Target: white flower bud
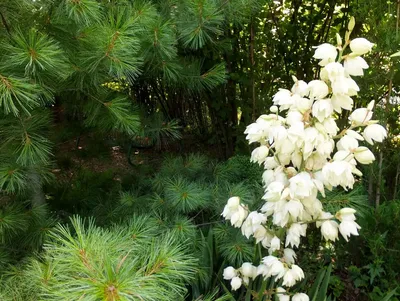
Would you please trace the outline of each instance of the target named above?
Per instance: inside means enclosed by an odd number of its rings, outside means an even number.
[[[363,38],[355,38],[357,39],[353,39],[350,43],[350,48],[354,53],[358,55],[362,55],[371,51],[374,44],[368,41],[367,39]]]
[[[280,249],[280,239],[276,236],[275,235],[271,241],[271,246],[269,250],[270,252],[271,253],[275,251]]]
[[[248,262],[246,262],[242,264],[241,271],[242,275],[249,278],[255,278],[257,275],[257,268],[250,263]]]
[[[284,255],[283,259],[284,259],[286,263],[290,264],[294,264],[297,257],[293,249],[287,248],[285,248],[284,251]]]
[[[293,294],[292,301],[309,301],[309,299],[308,295],[307,295],[303,293],[298,293],[294,295]]]
[[[354,155],[356,160],[362,164],[368,164],[372,163],[375,159],[375,157],[373,153],[366,147],[359,147],[355,150]]]
[[[357,126],[366,125],[368,121],[372,118],[372,111],[366,108],[358,108],[352,112],[349,118],[350,122],[351,120],[353,124]]]
[[[324,81],[320,80],[314,80],[310,82],[309,83],[308,85],[310,93],[310,98],[313,99],[320,99],[324,98],[328,95],[329,91],[329,89],[327,85]]]
[[[342,39],[340,35],[338,34],[340,33],[336,33],[337,46],[342,46]]]
[[[237,273],[235,269],[231,266],[230,266],[226,268],[225,268],[223,272],[223,279],[227,280],[231,280],[233,278],[237,276]]]
[[[348,24],[348,31],[350,32],[354,29],[355,23],[355,18],[352,16],[350,19],[349,23]]]
[[[242,279],[238,277],[233,277],[231,281],[231,286],[234,291],[240,288],[242,284]]]
[[[308,86],[306,82],[302,80],[300,80],[300,81],[296,79],[295,83],[292,87],[291,91],[293,94],[297,94],[301,96],[302,97],[308,94]]]
[[[276,291],[277,291],[277,296],[279,301],[290,301],[290,296],[286,294],[286,290],[281,287],[278,287]]]
[[[357,218],[355,216],[356,210],[352,208],[345,207],[345,208],[340,209],[336,214],[335,216],[338,220],[342,221],[346,220],[349,221],[353,221]]]
[[[337,51],[336,47],[328,43],[324,43],[316,47],[316,49],[315,53],[313,57],[321,60],[319,64],[320,66],[324,66],[331,62],[335,62],[337,55]]]
[[[251,162],[254,162],[259,164],[260,165],[262,164],[267,157],[269,152],[269,148],[267,146],[263,145],[260,146],[255,149],[254,149],[251,155]]]

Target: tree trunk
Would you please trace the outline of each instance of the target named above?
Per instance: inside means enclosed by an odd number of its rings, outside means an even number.
[[[28,176],[28,177],[30,181],[30,188],[31,186],[30,192],[30,196],[32,207],[36,207],[40,206],[45,205],[46,201],[41,178],[39,174],[35,171],[31,171]]]
[[[253,122],[256,118],[256,104],[255,85],[255,73],[254,66],[255,68],[254,49],[255,34],[254,31],[254,24],[253,17],[250,22],[250,36],[249,55],[251,67],[251,84],[252,104],[252,120]]]
[[[393,198],[391,199],[395,200],[397,197],[397,191],[398,193],[397,187],[399,183],[398,183],[400,172],[400,161],[397,165],[395,180],[394,185],[394,187]]]
[[[374,184],[374,173],[373,175],[374,170],[373,166],[371,163],[370,168],[368,180],[368,196],[370,204],[373,205],[374,201],[374,194],[373,196],[374,188],[373,190]]]
[[[375,204],[377,210],[380,204],[381,194],[381,190],[382,172],[383,159],[383,155],[382,151],[380,151],[379,156],[378,172],[377,187],[376,195]]]

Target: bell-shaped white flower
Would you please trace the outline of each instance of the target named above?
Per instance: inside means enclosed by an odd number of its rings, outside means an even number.
[[[356,219],[355,215],[356,211],[355,209],[346,207],[341,209],[336,213],[335,217],[340,221],[355,221]]]
[[[292,265],[290,269],[286,271],[285,275],[283,277],[283,283],[282,283],[284,286],[291,287],[295,285],[296,283],[297,282],[304,278],[304,273],[302,269],[298,266],[296,265]]]
[[[248,278],[252,278],[252,279],[256,277],[257,275],[257,267],[253,266],[251,263],[247,262],[246,262],[242,264],[241,269],[240,269],[243,276]]]
[[[297,94],[301,96],[302,97],[308,94],[308,85],[305,81],[296,79],[294,84],[292,87],[291,91],[293,94]]]
[[[296,199],[292,199],[286,203],[284,210],[284,212],[290,214],[290,216],[293,218],[291,219],[295,221],[299,218],[301,218],[304,211],[304,207],[302,203],[298,200]]]
[[[352,51],[353,52],[358,55],[362,55],[367,53],[371,51],[374,44],[368,41],[367,39],[363,38],[356,38],[350,41],[350,48]]]
[[[337,149],[340,151],[346,151],[351,152],[356,149],[359,145],[357,139],[354,138],[349,135],[344,135],[337,143]]]
[[[231,197],[228,201],[227,205],[224,208],[222,215],[225,219],[230,220],[231,220],[231,224],[235,227],[240,227],[246,218],[248,214],[248,213],[247,209],[240,204],[240,198],[238,197]]]
[[[310,300],[308,296],[309,295],[307,295],[303,293],[296,293],[294,296],[293,294],[292,301],[308,301]]]
[[[300,243],[300,238],[301,236],[305,237],[306,235],[307,224],[293,223],[287,231],[285,246],[287,246],[298,247]]]
[[[356,126],[366,125],[367,123],[372,117],[373,112],[367,108],[358,108],[352,112],[349,118],[350,121]]]
[[[331,98],[331,100],[333,107],[336,112],[341,113],[343,108],[344,109],[347,110],[351,110],[353,106],[353,99],[349,96],[345,94],[333,94]]]
[[[336,47],[328,43],[324,43],[316,47],[316,50],[314,55],[313,56],[314,58],[322,60],[319,63],[320,66],[324,66],[331,62],[335,62],[337,55],[337,51]]]
[[[358,236],[358,229],[362,229],[361,228],[356,222],[349,220],[345,220],[341,222],[339,226],[339,230],[345,240],[348,241],[351,235]]]
[[[225,268],[223,272],[223,279],[227,280],[231,280],[233,278],[237,276],[237,272],[232,266],[228,266],[230,267]]]
[[[354,154],[355,159],[362,164],[368,164],[372,163],[375,159],[375,157],[373,153],[366,147],[364,147],[362,146],[355,149]]]
[[[269,250],[270,254],[271,254],[275,251],[279,250],[280,248],[281,243],[280,239],[276,236],[275,235],[271,241],[270,249]]]
[[[267,266],[268,270],[267,275],[266,273],[265,277],[269,277],[274,276],[278,279],[282,278],[287,270],[283,264],[277,257],[270,255],[268,256],[263,258],[262,263]]]
[[[360,90],[357,84],[353,79],[349,77],[344,76],[342,77],[338,77],[332,80],[331,83],[332,90],[333,94],[345,94],[349,96],[353,96],[358,94],[356,93]]]
[[[264,182],[264,187],[268,187],[271,183],[275,181],[275,175],[274,170],[269,169],[271,170],[266,170],[263,172],[262,179],[263,184]]]
[[[361,76],[365,75],[363,69],[368,69],[369,67],[365,60],[361,57],[360,56],[352,57],[354,56],[349,56],[345,59],[344,63],[344,67],[348,74],[352,76]]]
[[[288,295],[286,294],[286,290],[281,287],[278,287],[276,290],[276,296],[278,297],[278,301],[290,301],[290,295]]]
[[[246,139],[249,140],[249,143],[259,142],[260,141],[264,139],[265,139],[267,133],[266,130],[265,124],[264,124],[260,122],[251,124],[246,127],[245,134],[247,134]]]
[[[372,141],[380,142],[384,141],[382,140],[387,137],[387,133],[386,129],[382,126],[378,124],[373,124],[369,125],[364,129],[363,136],[368,143],[372,145],[375,143]]]
[[[274,235],[273,235],[269,232],[267,231],[262,241],[261,242],[262,246],[267,249],[268,248],[270,248],[272,239],[273,239]]]
[[[363,141],[364,139],[359,133],[353,130],[348,129],[347,131],[346,129],[346,135],[347,135],[358,140]]]
[[[242,279],[239,277],[233,277],[231,281],[231,286],[233,291],[237,290],[238,289],[242,286]]]
[[[329,241],[328,240],[334,241],[338,239],[338,231],[339,225],[336,221],[330,220],[322,222],[321,227],[321,233],[325,239],[325,240]]]
[[[353,186],[355,181],[354,177],[352,173],[352,166],[349,162],[345,161],[333,161],[335,162],[330,162],[325,165],[322,170],[322,173],[325,185],[329,185],[333,187],[341,186],[345,189],[349,188],[353,188]]]
[[[269,149],[267,146],[263,145],[261,145],[253,150],[251,156],[251,162],[254,162],[259,164],[260,165],[262,164],[267,157],[269,153]]]
[[[328,99],[320,99],[316,101],[315,101],[312,107],[312,113],[314,117],[315,117],[321,122],[325,119],[331,116],[333,112],[333,107],[332,102]]]
[[[276,106],[272,106],[271,105],[270,110],[272,113],[277,113],[279,110],[280,109]]]
[[[284,252],[283,260],[287,263],[291,265],[295,263],[295,260],[297,257],[293,249],[287,248],[286,249],[285,247]]]
[[[284,184],[283,183],[278,181],[274,181],[269,184],[266,190],[266,192],[264,196],[262,198],[268,201],[274,202],[272,201],[277,201],[281,198],[282,192],[284,188]]]
[[[267,230],[264,226],[265,225],[259,225],[257,226],[253,226],[253,235],[256,240],[256,243],[262,242],[264,240],[269,238],[269,234]]]
[[[277,161],[275,157],[267,157],[264,162],[264,168],[267,169],[274,169],[279,166],[279,162]]]
[[[310,82],[309,82],[308,86],[309,92],[309,97],[312,99],[322,99],[326,97],[329,93],[329,88],[327,84],[324,81],[320,80],[314,80]]]
[[[292,104],[291,110],[296,110],[303,114],[308,111],[312,107],[313,101],[312,99],[302,97],[299,95],[295,95],[292,97],[293,101],[293,106]]]
[[[224,208],[222,215],[227,219],[230,219],[234,211],[238,210],[237,209],[240,205],[240,198],[238,197],[231,197],[230,199],[229,197],[227,204]]]
[[[257,266],[257,275],[263,275],[265,278],[267,274],[269,270],[269,269],[265,264],[259,264],[261,265]]]
[[[322,123],[323,126],[326,133],[330,134],[334,136],[336,135],[339,129],[337,126],[335,119],[331,117],[327,117],[329,118],[324,119]],[[316,127],[318,126],[316,125],[315,125]]]
[[[274,95],[273,99],[273,103],[278,106],[280,106],[279,110],[287,110],[293,103],[292,95],[291,91],[290,91],[286,89],[279,89],[279,91]]]
[[[313,193],[316,189],[311,179],[311,177],[309,173],[305,172],[302,172],[289,179],[290,187],[290,196],[293,198],[299,198],[308,197],[313,194]]]
[[[256,211],[252,211],[254,212],[250,212],[243,224],[242,223],[241,230],[242,234],[248,238],[253,235],[256,230],[257,230],[261,231],[258,229],[260,225],[265,223],[267,219],[267,217],[263,214]]]

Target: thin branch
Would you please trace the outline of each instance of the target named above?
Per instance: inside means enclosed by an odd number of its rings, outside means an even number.
[[[5,28],[7,32],[11,39],[11,31],[9,26],[2,12],[0,12],[0,15],[3,25]]]

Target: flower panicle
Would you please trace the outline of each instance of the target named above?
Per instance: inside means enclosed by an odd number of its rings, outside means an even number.
[[[353,110],[353,99],[360,91],[359,87],[352,77],[361,76],[369,66],[361,56],[371,51],[374,45],[364,38],[348,39],[352,28],[350,23],[344,46],[341,37],[337,37],[338,46],[325,43],[316,47],[314,56],[321,68],[320,79],[307,82],[293,77],[294,83],[291,89],[281,89],[274,95],[270,113],[262,115],[245,129],[246,138],[249,142],[261,144],[251,153],[251,161],[264,166],[263,180],[265,191],[263,198],[265,202],[260,210],[251,212],[240,201],[238,197],[230,198],[222,215],[236,227],[241,228],[242,234],[249,238],[253,236],[269,253],[257,267],[247,262],[237,270],[232,267],[225,268],[224,279],[231,280],[232,289],[236,290],[257,276],[270,277],[283,280],[282,285],[289,288],[305,277],[303,270],[295,264],[296,254],[292,248],[299,247],[302,237],[306,237],[308,224],[315,223],[325,241],[334,242],[339,239],[339,233],[347,242],[352,235],[358,235],[359,226],[356,222],[355,209],[343,208],[334,214],[324,210],[323,205],[318,198],[318,193],[325,197],[325,191],[340,186],[346,190],[353,188],[356,177],[362,175],[361,171],[357,168],[358,164],[369,164],[376,160],[368,145],[383,141],[387,135],[386,129],[373,119],[374,101],[370,102],[367,107]],[[350,112],[348,125],[340,130],[337,123],[338,114],[345,110]],[[297,294],[291,297],[293,301],[304,301],[309,299],[306,294]],[[282,287],[278,300],[289,300],[290,297]],[[348,46],[351,52],[344,56],[344,51]],[[272,256],[279,253],[280,257]]]

